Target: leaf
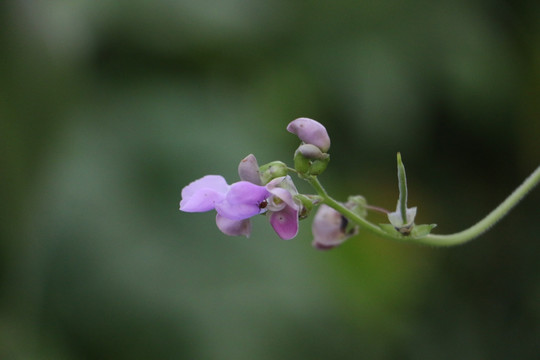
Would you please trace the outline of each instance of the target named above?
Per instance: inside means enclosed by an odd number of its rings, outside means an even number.
[[[411,231],[411,232],[410,236],[416,238],[421,238],[426,236],[430,234],[431,230],[437,226],[437,224],[424,224],[420,225],[415,225]]]

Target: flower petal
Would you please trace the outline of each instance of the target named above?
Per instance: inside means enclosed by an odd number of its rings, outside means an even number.
[[[316,146],[312,144],[303,144],[298,147],[297,151],[301,153],[305,158],[310,159],[321,159],[325,156],[324,155],[320,149]]]
[[[215,204],[220,202],[224,199],[229,187],[223,177],[218,175],[208,175],[191,183],[182,189],[182,199],[180,202],[180,210],[187,212],[204,212],[215,208]]]
[[[218,203],[217,202],[215,207],[217,212],[224,217],[235,220],[241,220],[251,217],[260,213],[261,211],[259,204],[267,198],[270,194],[265,187],[256,185],[246,181],[241,181],[231,185],[229,190],[226,195],[225,200]]]
[[[269,192],[274,196],[271,196],[268,206],[268,211],[279,211],[285,207],[291,207],[296,210],[299,210],[299,205],[295,203],[295,202],[290,192],[284,189],[280,188],[274,188]],[[278,202],[276,198],[280,199]]]
[[[303,142],[317,146],[322,152],[326,152],[330,146],[330,139],[326,129],[323,125],[316,121],[312,119],[306,118],[298,118],[288,124],[287,131],[297,135]]]
[[[251,183],[247,181],[240,181],[232,184],[226,196],[227,201],[232,204],[250,204],[257,205],[264,200],[270,195],[264,186],[259,186]]]
[[[417,211],[417,207],[410,208],[406,208],[406,214],[407,222],[405,225],[403,222],[402,215],[401,217],[400,201],[398,200],[395,213],[394,211],[388,214],[388,218],[390,222],[393,226],[398,228],[411,225],[414,222]]]
[[[400,227],[404,225],[400,211],[395,211],[397,212],[392,212],[387,214],[390,223],[395,227]]]
[[[280,211],[276,212],[270,212],[269,219],[271,225],[274,229],[280,238],[284,240],[289,240],[293,238],[297,235],[299,226],[298,214],[298,210],[288,206]]]
[[[250,218],[261,213],[261,209],[259,208],[258,204],[232,204],[226,200],[216,204],[215,208],[218,214],[229,219],[234,220],[241,220]]]
[[[253,154],[250,154],[241,161],[238,168],[238,173],[241,180],[250,182],[257,185],[262,185],[260,177],[259,168],[256,158]]]
[[[414,208],[407,208],[406,211],[407,223],[410,224],[414,222],[417,211],[417,207],[412,207]]]
[[[324,204],[319,207],[312,224],[312,231],[314,238],[312,245],[317,249],[322,250],[328,250],[338,246],[351,237],[358,233],[358,226],[351,226],[347,218],[334,209]],[[344,205],[350,209],[356,205],[352,202],[348,202]]]
[[[270,191],[271,189],[278,188],[282,188],[288,190],[294,195],[298,194],[298,192],[291,177],[289,175],[276,178],[269,182],[266,186],[266,188]]]
[[[324,204],[319,207],[312,224],[312,231],[314,238],[312,246],[320,250],[327,250],[337,246],[344,242],[350,235],[345,234],[345,230],[347,225],[346,219],[339,212]]]
[[[244,236],[249,237],[251,232],[251,223],[249,219],[239,220],[235,220],[229,219],[218,214],[216,216],[216,224],[219,229],[225,234],[231,236],[239,236],[243,235]]]
[[[289,206],[297,210],[300,208],[299,204],[294,200],[293,196],[299,193],[298,192],[290,176],[285,176],[273,180],[266,185],[267,190],[273,195],[279,198]],[[269,205],[269,210],[278,211],[284,207],[279,205],[272,202]],[[275,206],[274,210],[271,206]]]

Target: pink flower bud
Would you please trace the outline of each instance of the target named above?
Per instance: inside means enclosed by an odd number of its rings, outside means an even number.
[[[287,129],[290,132],[298,136],[303,142],[307,144],[311,144],[316,146],[323,152],[327,152],[330,146],[330,139],[328,134],[324,126],[318,122],[314,120],[307,118],[298,118],[288,124]]]
[[[348,221],[342,214],[330,207],[324,204],[319,207],[312,224],[312,231],[314,238],[312,246],[320,250],[329,250],[341,244],[350,237],[356,234],[357,230],[355,227],[347,232]]]
[[[241,180],[250,182],[257,185],[262,185],[260,177],[259,168],[256,158],[253,154],[250,154],[241,161],[238,168],[238,173]]]

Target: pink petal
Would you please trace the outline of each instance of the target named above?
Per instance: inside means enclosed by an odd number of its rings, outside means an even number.
[[[249,237],[251,230],[251,223],[249,219],[239,220],[235,220],[229,219],[217,214],[216,217],[216,223],[218,228],[225,234],[231,236],[239,236],[243,235],[244,236]]]
[[[297,135],[303,142],[314,145],[321,149],[322,152],[326,152],[330,146],[330,139],[328,134],[324,126],[318,122],[312,119],[306,118],[298,118],[288,124],[287,131]]]
[[[292,195],[289,191],[282,188],[275,188],[270,190],[270,193],[275,196],[282,200],[286,205],[287,206],[297,210],[299,209],[299,205],[295,203],[294,199]],[[269,210],[273,210],[270,207]],[[280,206],[281,210],[282,206]]]
[[[345,231],[347,224],[346,219],[339,212],[324,204],[319,207],[312,224],[312,231],[314,239],[312,245],[319,250],[328,250],[341,244],[351,236],[355,234],[355,231],[347,235]]]
[[[250,182],[257,185],[262,185],[260,177],[259,168],[256,158],[253,154],[250,154],[241,161],[239,165],[238,170],[239,176],[241,180]]]
[[[298,210],[299,206],[294,199],[293,195],[299,194],[290,176],[285,176],[274,179],[266,185],[267,190],[273,195],[281,199],[286,205]],[[279,206],[275,209],[269,209],[272,210],[277,211],[281,210],[284,206]]]
[[[293,238],[297,235],[299,226],[298,221],[298,210],[288,206],[280,211],[276,212],[271,212],[269,221],[271,225],[274,229],[280,238],[284,240],[289,240]]]
[[[289,175],[276,178],[269,182],[266,186],[266,187],[269,191],[275,188],[282,188],[288,190],[293,194],[298,194],[298,192],[291,177]]]

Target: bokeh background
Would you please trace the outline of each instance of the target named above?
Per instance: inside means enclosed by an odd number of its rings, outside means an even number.
[[[476,241],[458,248],[440,249],[381,240],[364,232],[328,253],[311,248],[310,219],[301,223],[301,234],[291,242],[280,241],[262,217],[255,219],[251,238],[226,237],[214,226],[214,214],[184,214],[177,211],[182,187],[205,174],[222,174],[231,182],[237,181],[236,165],[246,154],[255,153],[260,164],[279,159],[290,163],[299,140],[284,130],[288,122],[303,115],[324,122],[332,138],[332,162],[321,180],[335,197],[343,200],[350,194],[363,194],[371,204],[392,208],[398,196],[394,154],[401,150],[407,169],[411,206],[418,206],[417,223],[438,223],[437,233],[450,233],[468,227],[494,208],[540,163],[540,3],[533,0],[374,1],[194,0],[173,1],[5,0],[0,3],[0,195],[0,359],[535,359],[540,351],[540,192],[537,188],[508,217]],[[311,191],[298,180],[300,191]],[[372,221],[386,221],[375,214]]]

